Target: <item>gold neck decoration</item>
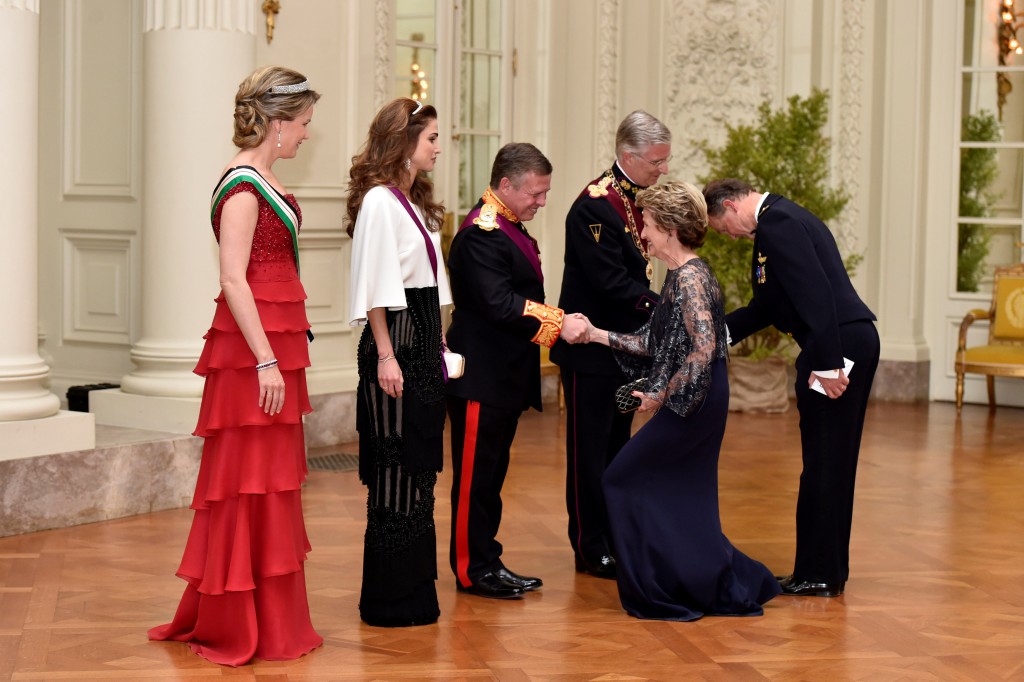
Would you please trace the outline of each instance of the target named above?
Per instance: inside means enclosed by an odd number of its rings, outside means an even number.
[[[606,170],[606,176],[612,179],[611,186],[619,196],[623,203],[626,215],[626,220],[627,226],[636,247],[646,261],[645,275],[650,283],[653,279],[653,266],[646,248],[639,234],[635,219],[630,204],[623,190],[615,178],[611,170]]]
[[[488,187],[481,198],[484,204],[494,205],[500,214],[513,223],[516,224],[520,222],[519,218],[507,207],[503,203],[492,190]]]

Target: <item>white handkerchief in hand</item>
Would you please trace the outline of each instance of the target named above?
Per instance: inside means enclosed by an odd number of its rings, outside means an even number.
[[[851,359],[843,357],[844,365],[843,372],[848,378],[854,363]],[[825,395],[825,391],[817,377],[811,387],[811,389]],[[833,370],[829,372],[815,373],[818,376],[823,376],[826,378],[838,378],[838,371]]]

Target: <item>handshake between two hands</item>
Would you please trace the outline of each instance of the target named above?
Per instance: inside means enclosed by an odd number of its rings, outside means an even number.
[[[593,341],[592,335],[595,329],[587,317],[580,313],[573,313],[564,315],[560,338],[571,344],[586,343]]]

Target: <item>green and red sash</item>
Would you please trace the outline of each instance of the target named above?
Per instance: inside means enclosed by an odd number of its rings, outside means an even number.
[[[231,189],[244,182],[251,184],[265,199],[285,225],[292,237],[293,249],[297,271],[299,267],[298,230],[300,223],[299,217],[296,211],[283,195],[261,176],[255,168],[248,166],[238,166],[228,170],[221,179],[214,191],[211,202],[211,223],[215,214],[217,207]]]

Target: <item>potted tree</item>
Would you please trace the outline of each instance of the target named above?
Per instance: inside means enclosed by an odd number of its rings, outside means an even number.
[[[781,194],[802,205],[828,223],[839,216],[849,199],[845,190],[829,186],[830,140],[821,132],[828,118],[828,92],[815,88],[807,99],[796,95],[789,98],[785,107],[775,112],[767,101],[759,106],[756,123],[726,127],[726,140],[721,147],[713,147],[705,140],[698,144],[708,164],[708,173],[699,179],[703,184],[717,178],[732,177],[744,179],[757,189]],[[785,412],[789,405],[789,369],[796,351],[793,340],[772,327],[753,335],[730,350],[730,410],[745,411]],[[700,254],[712,267],[722,286],[727,311],[746,304],[751,295],[751,246],[747,240],[734,240],[709,230]],[[863,256],[855,254],[845,258],[847,270],[852,272]]]
[[[992,207],[1000,196],[989,189],[998,175],[997,149],[990,147],[965,147],[961,149],[959,195],[959,217],[988,217],[992,215]],[[977,223],[959,224],[958,240],[957,291],[976,293],[985,274],[985,261],[989,253],[990,239],[989,232],[985,225]],[[962,122],[962,140],[974,142],[994,142],[1002,139],[1001,125],[991,112],[983,110],[978,113],[965,115]]]

